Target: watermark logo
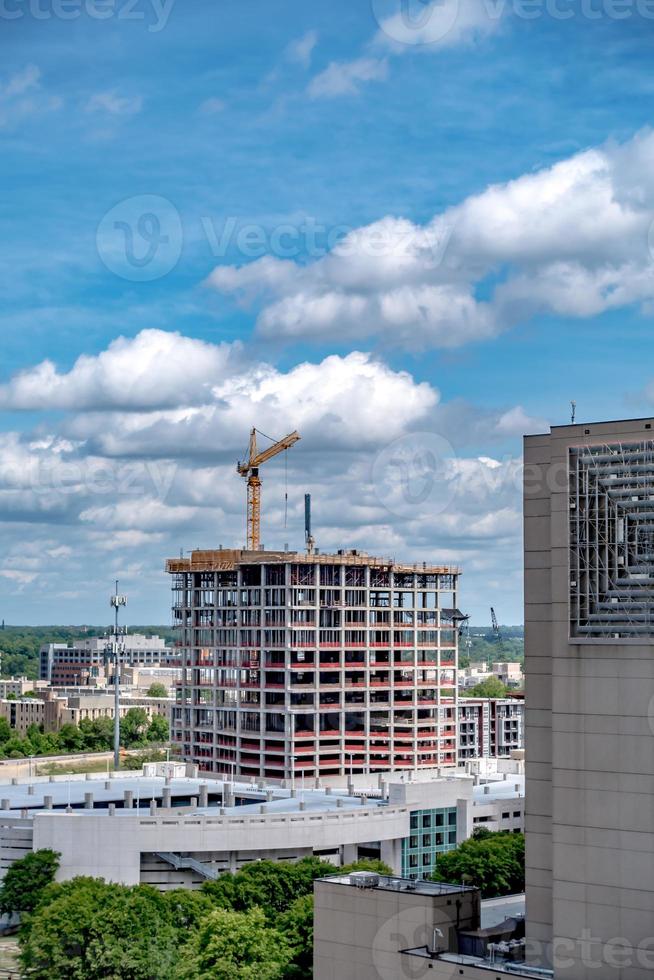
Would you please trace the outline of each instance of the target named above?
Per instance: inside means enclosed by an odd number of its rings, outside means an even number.
[[[430,925],[430,919],[433,914],[433,908],[421,907],[413,905],[403,913],[399,912],[384,922],[375,935],[372,945],[372,959],[378,975],[382,980],[418,980],[423,977],[432,976],[433,965],[430,959],[408,955],[398,955],[400,951],[424,948],[443,950],[448,948],[449,924]],[[438,978],[453,976],[458,972],[458,965],[439,960],[438,967]]]
[[[149,33],[158,33],[166,27],[176,0],[0,0],[0,20],[13,21],[28,18],[39,21],[57,20],[74,21],[84,16],[90,20],[102,21],[111,19],[123,22],[134,22],[145,24]]]
[[[416,46],[434,44],[446,37],[455,26],[460,13],[460,0],[372,0],[373,13],[381,30],[388,38],[397,43]]]
[[[146,282],[160,279],[175,268],[181,255],[183,242],[183,232],[181,218],[175,206],[166,198],[155,195],[140,195],[123,200],[104,215],[97,229],[96,240],[98,255],[109,270],[124,279],[137,282]]]
[[[447,510],[457,494],[459,479],[456,454],[450,443],[442,436],[433,432],[416,432],[399,437],[381,450],[373,461],[371,478],[377,497],[390,513],[398,517],[414,518],[428,511],[432,514],[440,514]]]

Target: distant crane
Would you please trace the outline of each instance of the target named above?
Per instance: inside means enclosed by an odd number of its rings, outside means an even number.
[[[259,453],[257,445],[257,433],[269,439],[265,434],[253,428],[250,435],[249,448],[249,455],[246,461],[237,463],[237,473],[247,479],[247,550],[254,551],[260,550],[261,482],[259,475],[259,469],[262,464],[292,446],[301,438],[296,430]]]
[[[491,616],[492,630],[495,636],[497,643],[499,652],[504,655],[504,646],[502,634],[498,622],[494,608],[492,606],[490,610]]]

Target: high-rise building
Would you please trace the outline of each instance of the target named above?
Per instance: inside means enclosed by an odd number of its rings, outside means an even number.
[[[190,557],[168,560],[167,569],[172,576],[174,623],[179,627],[182,676],[172,735],[183,757],[207,771],[268,778],[325,777],[400,769],[408,770],[457,765],[456,734],[458,623],[457,599],[458,569],[439,565],[406,565],[350,551],[328,554],[225,550],[192,552]]]
[[[526,818],[528,947],[533,958],[553,965],[556,979],[641,980],[654,976],[654,713],[654,419],[553,427],[547,434],[526,437],[524,489],[525,527],[525,618],[527,801]]]

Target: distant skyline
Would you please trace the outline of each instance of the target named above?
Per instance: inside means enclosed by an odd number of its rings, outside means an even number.
[[[526,4],[488,0],[383,0],[209,4],[194,0],[85,1],[64,4],[14,1],[0,8],[0,165],[3,187],[0,269],[4,355],[0,375],[0,522],[0,616],[9,624],[109,622],[108,598],[116,576],[130,599],[128,620],[169,623],[170,587],[163,560],[196,547],[239,546],[245,538],[245,484],[235,473],[252,425],[277,438],[297,427],[302,441],[263,469],[263,544],[303,548],[303,493],[312,492],[315,538],[322,551],[353,547],[405,561],[445,561],[463,567],[459,604],[475,624],[488,622],[491,604],[503,624],[522,624],[521,436],[569,421],[571,399],[576,400],[578,422],[654,414],[651,336],[654,289],[654,136],[650,128],[652,19],[645,1],[615,7],[607,0]]]

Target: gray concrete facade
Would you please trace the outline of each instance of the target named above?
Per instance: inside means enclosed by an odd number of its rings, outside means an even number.
[[[527,933],[532,961],[554,965],[555,977],[573,980],[644,980],[654,975],[654,739],[652,725],[654,699],[654,623],[649,621],[654,581],[647,552],[652,531],[650,483],[654,484],[652,419],[554,427],[549,433],[525,438],[524,512],[525,522],[525,588],[527,916]],[[591,460],[583,485],[578,484],[578,459]]]

